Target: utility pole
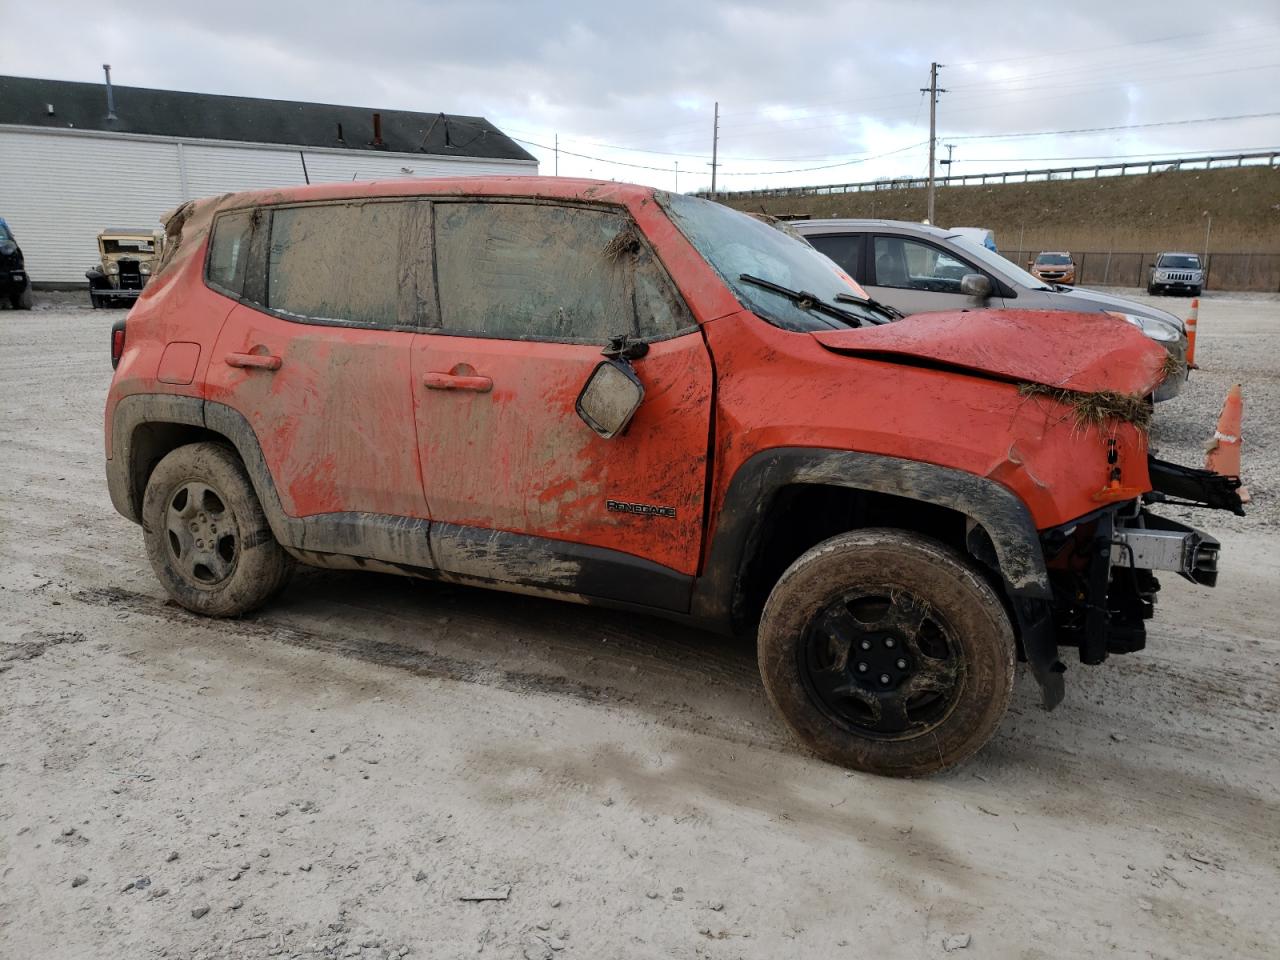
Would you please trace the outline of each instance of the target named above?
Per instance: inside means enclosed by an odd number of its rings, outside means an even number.
[[[940,64],[932,62],[930,73],[930,86],[920,91],[930,95],[930,125],[928,174],[927,221],[932,225],[935,218],[935,168],[936,146],[936,107],[939,95],[948,91],[937,86],[937,74]]]
[[[944,144],[944,145],[948,151],[948,156],[946,160],[940,160],[939,164],[947,167],[947,176],[951,174],[950,166],[952,163],[952,153],[954,149],[954,144]]]
[[[711,199],[715,200],[716,194],[716,176],[718,164],[718,101],[716,101],[714,107],[713,144],[713,158],[711,162],[711,187],[710,191]]]
[[[678,172],[679,174],[678,165],[678,159],[674,163],[674,173],[675,177],[674,182],[674,193],[678,194]]]
[[[558,134],[556,132],[554,142],[554,152],[555,156],[554,167],[554,175],[558,177]]]

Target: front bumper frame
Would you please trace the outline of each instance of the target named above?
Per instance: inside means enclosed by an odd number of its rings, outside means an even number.
[[[1137,525],[1116,525],[1111,542],[1110,561],[1113,566],[1155,571],[1173,571],[1192,582],[1211,587],[1216,585],[1218,573],[1219,541],[1193,528],[1142,510],[1133,522]]]

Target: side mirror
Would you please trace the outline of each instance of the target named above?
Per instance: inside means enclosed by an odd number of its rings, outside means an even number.
[[[626,428],[644,398],[644,387],[629,364],[614,360],[606,360],[597,365],[578,396],[575,407],[578,414],[587,425],[603,438],[609,439],[618,435]]]
[[[986,299],[990,297],[992,292],[992,284],[988,277],[981,274],[965,274],[960,281],[960,290],[962,294],[981,299]]]

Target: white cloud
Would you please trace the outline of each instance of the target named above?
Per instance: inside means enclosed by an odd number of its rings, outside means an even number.
[[[547,145],[560,134],[562,172],[670,185],[678,162],[682,190],[704,185],[709,176],[712,102],[720,101],[723,187],[847,181],[924,172],[925,150],[894,152],[927,137],[927,105],[920,94],[931,58],[946,63],[938,121],[944,142],[954,142],[958,171],[1035,166],[1036,158],[1151,152],[1195,152],[1280,145],[1278,118],[1013,140],[957,139],[994,134],[1122,125],[1269,111],[1280,72],[1280,12],[1272,0],[1239,0],[1210,18],[1193,0],[1125,5],[1086,0],[1067,6],[924,0],[811,1],[803,5],[749,0],[695,3],[661,0],[625,5],[573,0],[367,1],[357,4],[226,2],[214,6],[177,4],[115,9],[105,18],[100,4],[77,0],[57,7],[23,4],[6,11],[6,35],[24,40],[6,48],[6,73],[94,81],[106,60],[119,84],[483,115],[520,138]],[[824,166],[862,154],[884,158],[815,172],[742,176],[749,172]],[[94,24],[92,45],[67,23]]]

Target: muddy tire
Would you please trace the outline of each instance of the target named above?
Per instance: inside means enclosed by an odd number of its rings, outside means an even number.
[[[176,602],[196,613],[217,617],[240,616],[263,605],[283,588],[292,572],[293,562],[275,539],[242,463],[234,451],[218,443],[197,443],[175,449],[157,464],[146,486],[142,510],[144,536],[149,559],[161,584]]]
[[[877,774],[908,777],[926,775],[951,767],[972,756],[994,734],[1008,706],[1015,673],[1016,643],[1006,611],[992,587],[956,551],[925,537],[893,530],[873,529],[841,534],[810,549],[785,571],[766,602],[759,633],[759,664],[768,697],[797,738],[821,758],[840,765]]]
[[[16,310],[31,310],[33,307],[33,294],[30,282],[28,282],[26,286],[20,291],[11,295],[10,299],[12,308]]]

